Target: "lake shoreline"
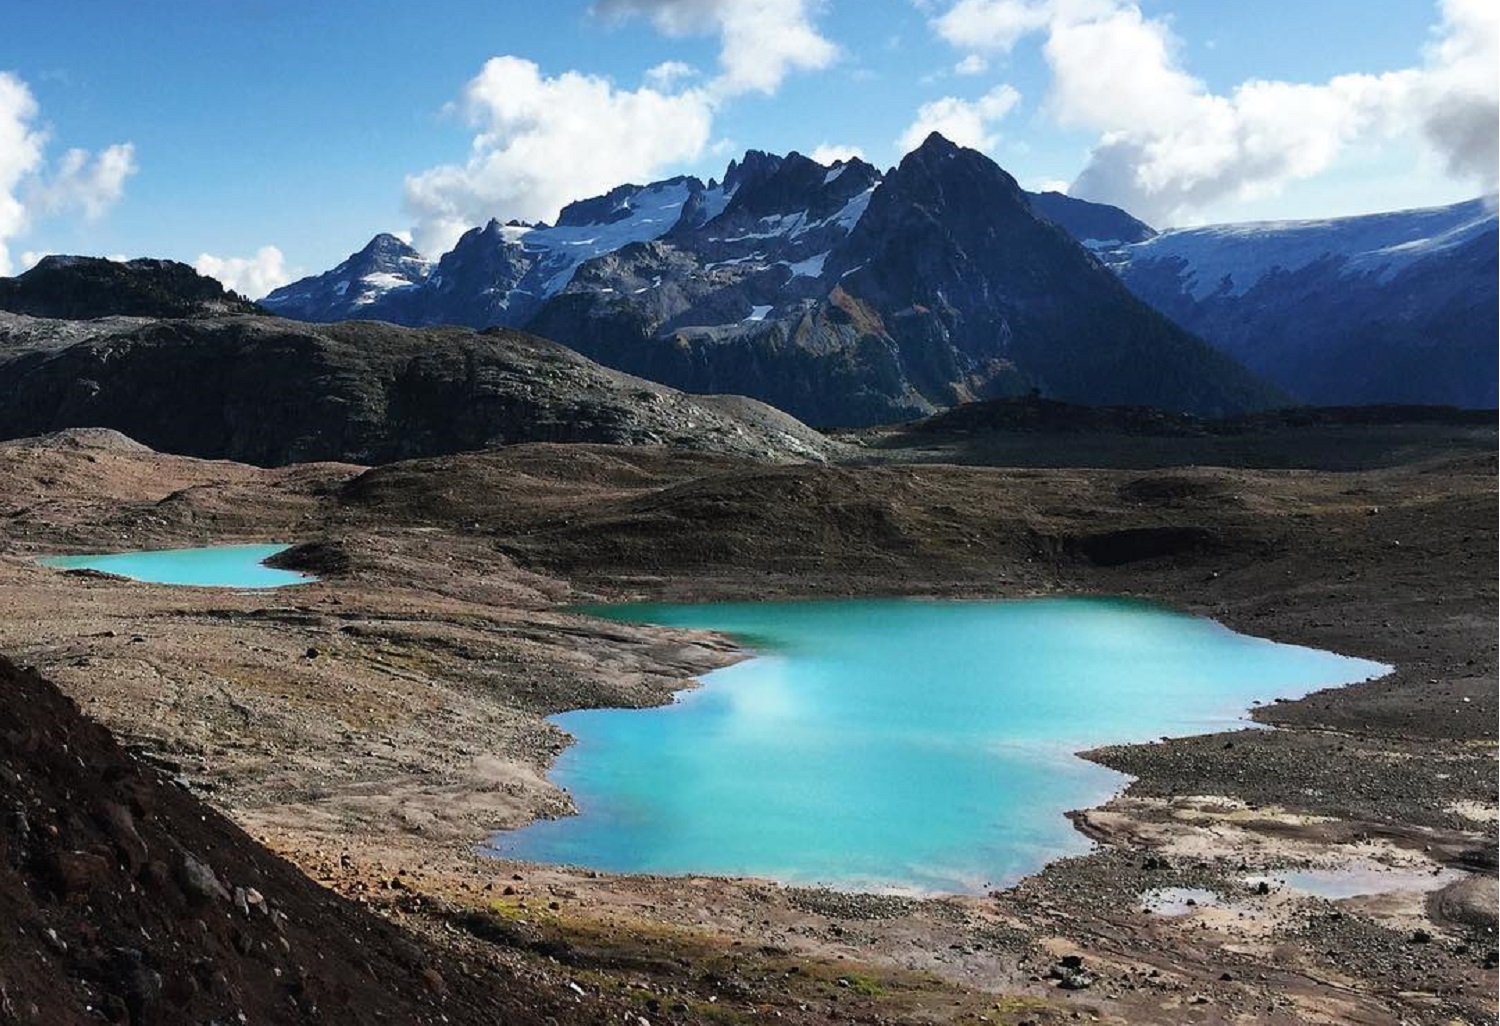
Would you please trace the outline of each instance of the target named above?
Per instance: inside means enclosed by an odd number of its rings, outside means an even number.
[[[575,748],[547,773],[581,808],[577,816],[496,834],[484,847],[498,857],[619,872],[771,878],[787,885],[926,896],[981,895],[1033,873],[1052,860],[1086,852],[1088,842],[1065,824],[1067,810],[1117,797],[1131,778],[1080,757],[1085,750],[1244,727],[1253,704],[1381,677],[1393,668],[1318,650],[1246,638],[1215,622],[1145,601],[1057,596],[1042,599],[976,600],[863,599],[687,605],[628,604],[575,610],[603,621],[713,631],[749,656],[733,668],[716,669],[654,710],[582,710],[548,718],[572,737]],[[915,802],[891,799],[882,783],[887,760],[901,764],[901,781],[932,780]],[[944,813],[943,808],[979,806],[986,792],[1011,803],[990,818]],[[687,795],[673,793],[673,779],[654,779],[652,767],[666,762],[693,785]],[[967,739],[963,753],[930,748],[930,737]],[[760,779],[721,774],[726,766],[757,765]],[[881,809],[878,831],[861,808],[876,801]],[[768,810],[748,832],[740,826],[756,807]],[[675,823],[676,837],[661,836],[649,823]],[[793,819],[775,810],[792,805],[807,807]],[[936,705],[908,699],[931,688]],[[700,748],[703,733],[716,738],[713,749]],[[811,792],[793,781],[818,781]]]
[[[1446,864],[1493,882],[1493,825],[1472,818],[1494,808],[1493,465],[1442,464],[1353,475],[1203,471],[984,472],[942,468],[765,470],[707,461],[705,487],[745,489],[747,508],[764,506],[763,486],[808,492],[773,528],[736,515],[737,570],[704,574],[705,559],[724,560],[718,539],[674,519],[675,544],[636,546],[612,518],[653,516],[613,477],[578,485],[580,459],[631,462],[671,494],[673,473],[648,454],[526,446],[523,451],[429,462],[451,498],[436,503],[393,467],[360,480],[361,469],[327,465],[268,471],[161,456],[111,454],[103,467],[53,452],[31,516],[5,522],[0,646],[39,666],[95,716],[321,881],[382,910],[443,945],[459,909],[499,918],[512,944],[568,944],[586,964],[608,965],[649,934],[672,950],[723,954],[739,940],[749,958],[842,961],[894,977],[914,972],[970,1010],[982,995],[1017,994],[1048,1008],[1135,1018],[1204,994],[1206,1014],[1253,1013],[1270,1022],[1298,1022],[1348,1004],[1377,1023],[1394,1007],[1420,1022],[1427,1013],[1403,994],[1413,954],[1449,994],[1436,1005],[1473,1017],[1494,981],[1481,942],[1458,954],[1467,927],[1418,895],[1395,902],[1342,901],[1336,921],[1318,904],[1266,896],[1255,940],[1228,948],[1207,912],[1172,921],[1139,912],[1138,894],[1161,885],[1219,888],[1237,903],[1261,900],[1241,878],[1268,867],[1320,859]],[[490,826],[568,810],[542,774],[566,741],[542,717],[567,708],[659,704],[695,675],[744,657],[731,643],[700,633],[589,622],[561,610],[584,601],[896,593],[968,597],[1069,593],[1139,595],[1261,637],[1377,659],[1397,667],[1391,677],[1256,709],[1255,718],[1287,729],[1228,732],[1087,754],[1136,778],[1120,797],[1074,821],[1106,848],[1052,864],[992,899],[872,897],[706,878],[633,878],[487,861],[472,850]],[[94,544],[136,548],[214,536],[322,538],[347,568],[292,595],[230,595],[61,576],[27,564],[28,553]],[[1091,523],[1187,520],[1213,529],[1218,547],[1109,567],[1082,561],[1071,547],[1085,516]],[[1061,994],[1047,972],[1066,953],[1079,952],[1099,977],[1085,992]],[[983,523],[950,528],[933,509],[1015,495]],[[1142,506],[1116,497],[1144,482],[1188,496]],[[875,502],[902,527],[868,529],[860,509]],[[539,480],[554,465],[557,483],[529,491],[507,482]],[[839,535],[801,535],[812,523],[841,523]],[[1433,931],[1440,943],[1411,948],[1414,929]],[[1353,988],[1319,983],[1332,972],[1360,982]],[[190,505],[160,500],[192,485]],[[355,501],[383,481],[380,501]]]

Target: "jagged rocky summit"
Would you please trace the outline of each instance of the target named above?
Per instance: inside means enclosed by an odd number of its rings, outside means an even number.
[[[1150,236],[1151,229],[1120,211],[1054,194],[1031,196],[989,158],[934,135],[887,174],[858,159],[825,166],[795,153],[784,157],[753,151],[729,167],[722,182],[680,177],[646,186],[627,186],[566,208],[552,227],[491,223],[468,232],[423,278],[371,293],[345,274],[296,283],[268,296],[264,305],[288,316],[322,319],[362,317],[405,324],[522,325],[613,367],[694,392],[744,392],[819,425],[868,424],[910,418],[964,401],[1034,390],[1078,402],[1143,404],[1213,415],[1283,403],[1287,397],[1138,301],[1062,225],[1101,243],[1122,244]],[[299,297],[323,296],[345,284],[343,306],[318,305]]]

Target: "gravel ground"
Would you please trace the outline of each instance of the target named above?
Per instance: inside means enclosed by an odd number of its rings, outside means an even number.
[[[141,453],[124,446],[0,446],[0,649],[44,669],[92,715],[322,882],[442,943],[568,960],[587,988],[637,989],[651,1022],[776,1013],[794,1020],[1055,1021],[1478,1023],[1494,1022],[1496,636],[1494,455],[1434,444],[1428,429],[1412,434],[1397,463],[1354,470],[989,468],[917,465],[778,467],[645,449],[538,445],[378,468],[312,465],[273,471]],[[587,599],[895,594],[997,596],[1061,593],[1130,594],[1211,616],[1248,633],[1379,659],[1397,670],[1379,681],[1258,708],[1257,719],[1278,726],[1088,753],[1138,778],[1123,795],[1074,819],[1100,845],[991,896],[921,900],[788,889],[757,881],[623,877],[484,860],[473,853],[487,831],[570,809],[544,771],[567,740],[539,717],[566,708],[659,702],[694,675],[742,656],[724,638],[598,622],[566,610]],[[206,540],[320,541],[304,557],[329,576],[294,592],[258,595],[160,588],[44,571],[30,561],[41,552],[200,543]],[[1359,865],[1458,873],[1459,884],[1341,901],[1254,889],[1244,879],[1276,867]],[[1173,918],[1142,911],[1141,894],[1160,886],[1206,888],[1224,900]]]

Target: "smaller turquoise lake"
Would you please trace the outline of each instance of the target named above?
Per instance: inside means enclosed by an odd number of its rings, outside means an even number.
[[[1127,778],[1074,755],[1087,747],[1240,726],[1250,704],[1383,675],[1383,664],[1241,635],[1215,623],[1135,601],[1073,598],[994,602],[866,601],[630,606],[588,611],[609,618],[726,632],[757,650],[757,657],[709,674],[670,705],[648,710],[585,710],[553,718],[576,738],[550,775],[573,796],[581,814],[495,835],[490,850],[505,857],[630,872],[751,876],[873,890],[974,893],[1015,881],[1053,858],[1089,849],[1063,813],[1100,803],[1122,788]]]
[[[249,589],[262,589],[309,583],[314,577],[264,565],[264,561],[288,549],[286,544],[248,544],[195,548],[49,557],[41,560],[44,565],[62,569],[89,569],[151,583]]]

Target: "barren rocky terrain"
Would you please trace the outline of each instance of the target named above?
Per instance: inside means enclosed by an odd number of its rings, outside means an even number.
[[[600,1009],[657,1021],[1164,1022],[1485,1023],[1495,1021],[1496,500],[1493,426],[1300,424],[1257,434],[1235,460],[1212,438],[1194,461],[1189,437],[1173,469],[1138,469],[1140,436],[1093,430],[1086,460],[1059,444],[1048,469],[981,465],[985,445],[1041,453],[1054,435],[963,440],[970,466],[948,464],[928,443],[865,439],[865,463],[775,466],[738,457],[640,447],[535,444],[365,468],[333,462],[272,469],[158,454],[105,431],[0,445],[0,650],[46,675],[136,755],[318,881],[420,939],[434,965],[501,966]],[[854,895],[741,880],[630,877],[495,861],[477,853],[489,832],[570,808],[544,774],[568,739],[543,717],[566,708],[660,703],[702,671],[744,656],[724,637],[595,621],[568,608],[595,599],[874,595],[1012,596],[1056,593],[1131,594],[1214,617],[1244,632],[1378,659],[1396,668],[1382,680],[1256,709],[1263,728],[1088,753],[1136,778],[1115,800],[1073,816],[1098,847],[986,897]],[[249,541],[300,542],[287,561],[320,574],[318,583],[272,592],[169,588],[38,566],[44,553]],[[1286,869],[1336,867],[1391,880],[1385,894],[1334,901],[1260,881]],[[1168,913],[1145,911],[1143,899],[1180,887],[1215,896]],[[46,936],[29,932],[6,958],[49,958]],[[77,917],[46,920],[72,946]],[[457,997],[451,1021],[478,1021]]]

